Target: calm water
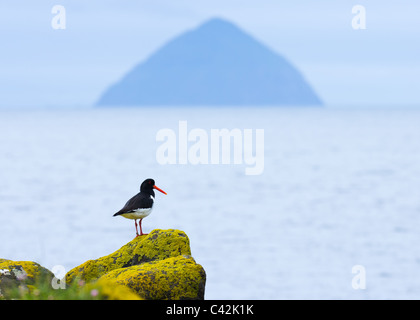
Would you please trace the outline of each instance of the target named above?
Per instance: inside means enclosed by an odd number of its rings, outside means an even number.
[[[67,270],[85,261],[111,253],[133,238],[135,231],[133,221],[111,216],[137,191],[142,180],[151,176],[168,195],[157,194],[154,213],[143,221],[143,230],[175,228],[183,230],[188,234],[196,261],[204,266],[207,273],[206,299],[342,299],[420,299],[420,127],[420,110],[410,109],[258,109],[126,109],[39,111],[0,111],[0,258],[36,261],[49,268],[62,264]],[[188,120],[188,129],[265,129],[265,172],[258,176],[245,176],[245,165],[159,165],[156,160],[156,132],[164,127],[178,131],[178,120]],[[366,290],[352,289],[353,265],[363,265],[366,271]]]

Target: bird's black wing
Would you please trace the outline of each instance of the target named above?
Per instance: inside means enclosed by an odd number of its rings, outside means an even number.
[[[143,193],[139,193],[130,199],[129,199],[123,208],[112,216],[122,215],[120,214],[131,212],[137,209],[144,208],[151,208],[153,204],[153,200],[150,196],[142,194]]]

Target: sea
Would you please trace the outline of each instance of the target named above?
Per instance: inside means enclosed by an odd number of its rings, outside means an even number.
[[[50,269],[61,265],[66,271],[90,259],[95,259],[113,252],[134,238],[136,229],[132,220],[112,216],[139,190],[140,182],[152,177],[167,196],[157,192],[152,214],[143,220],[143,232],[155,229],[180,229],[187,233],[195,261],[204,267],[207,277],[205,299],[420,299],[420,108],[398,107],[347,107],[299,108],[251,107],[247,108],[175,107],[144,107],[140,108],[70,108],[0,109],[0,258],[35,261]],[[198,128],[210,135],[212,129],[236,129],[245,136],[245,131],[263,129],[263,171],[255,175],[245,174],[249,164],[232,159],[226,163],[198,163],[177,157],[175,163],[164,163],[158,159],[157,152],[164,142],[158,139],[158,132],[174,132],[177,152],[181,155],[180,144],[190,152],[195,140],[186,142],[179,131],[180,122],[187,124],[188,133]]]

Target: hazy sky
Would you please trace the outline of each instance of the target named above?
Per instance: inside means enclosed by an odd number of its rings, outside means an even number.
[[[285,1],[277,0],[155,0],[151,1],[131,0],[57,0],[53,1],[41,0],[0,0],[0,106],[88,106],[93,104],[107,87],[118,80],[132,67],[146,58],[171,38],[213,17],[222,17],[233,22],[291,61],[304,75],[324,101],[330,105],[420,105],[420,1],[412,0],[389,1],[371,0],[350,1],[302,0]],[[353,30],[352,25],[352,7],[359,4],[366,7],[366,30]],[[54,5],[63,5],[66,10],[66,30],[55,30],[50,26],[54,15],[50,12]]]

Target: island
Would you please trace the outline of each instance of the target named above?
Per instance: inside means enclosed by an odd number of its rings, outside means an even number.
[[[299,70],[283,57],[229,21],[215,17],[194,29],[186,32],[171,40],[144,61],[134,67],[118,81],[105,90],[97,102],[97,106],[226,106],[295,106],[300,105],[319,106],[323,103]]]

